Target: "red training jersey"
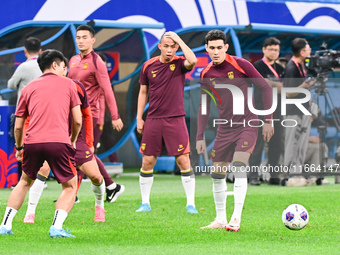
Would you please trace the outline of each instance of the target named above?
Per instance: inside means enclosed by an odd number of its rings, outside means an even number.
[[[15,115],[19,117],[30,117],[30,121],[25,136],[25,144],[54,142],[71,144],[69,133],[69,118],[70,110],[74,107],[81,104],[78,96],[76,87],[73,81],[67,78],[58,76],[51,73],[47,73],[29,83],[23,90],[19,100],[18,106]]]

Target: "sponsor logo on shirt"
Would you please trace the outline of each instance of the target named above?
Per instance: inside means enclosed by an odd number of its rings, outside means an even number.
[[[88,151],[85,152],[86,156],[84,157],[89,158],[91,156],[92,156],[90,152]]]
[[[141,147],[141,151],[142,149],[144,152],[146,145],[145,143],[142,143]]]
[[[155,71],[151,71],[152,75],[152,77],[156,77],[156,72],[157,74],[158,70],[153,70]]]
[[[180,144],[178,150],[179,153],[181,151],[184,150],[184,148],[182,144]]]
[[[87,69],[87,68],[89,64],[90,63],[85,63],[83,69]]]
[[[174,71],[176,67],[175,68],[175,64],[171,64],[170,66],[170,70],[173,71]]]
[[[233,71],[229,72],[228,73],[228,78],[230,79],[234,79],[234,75]]]

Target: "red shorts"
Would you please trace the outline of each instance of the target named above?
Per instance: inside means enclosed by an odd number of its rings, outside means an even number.
[[[45,143],[25,144],[24,147],[23,160],[22,169],[30,179],[35,180],[38,172],[42,166],[44,161],[47,161],[58,183],[63,183],[68,181],[78,174],[77,173],[75,166],[74,158],[75,154],[75,149],[71,145],[63,143],[56,143],[53,142],[49,143]]]
[[[75,160],[76,166],[79,166],[89,161],[94,160],[95,160],[94,155],[88,146],[85,141],[77,141],[76,145],[76,149]]]
[[[169,156],[175,156],[190,153],[190,148],[189,137],[187,127],[185,121],[185,116],[179,117],[173,117],[153,119],[146,119],[144,127],[144,131],[141,143],[140,152],[146,155],[161,156],[163,147],[165,145]]]
[[[233,158],[234,152],[238,151],[241,152],[248,152],[252,154],[256,143],[258,132],[258,128],[252,127],[247,128],[245,127],[241,127],[234,129],[228,129],[218,130],[214,144],[211,154],[211,158],[213,162],[231,162]]]

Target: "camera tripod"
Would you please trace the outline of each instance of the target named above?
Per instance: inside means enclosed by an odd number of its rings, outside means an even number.
[[[340,119],[337,110],[334,106],[334,104],[327,87],[326,88],[326,83],[329,79],[326,77],[318,77],[317,80],[315,87],[314,85],[315,90],[312,102],[319,106],[320,97],[324,98],[324,113],[326,116],[328,108],[329,110],[337,132],[340,132]],[[320,163],[322,167],[322,173],[318,174],[317,184],[320,185],[322,184],[323,176],[329,175],[324,169],[327,164],[328,157],[325,153],[325,147],[324,145],[326,141],[327,127],[325,118],[319,110],[317,118],[322,120],[323,123],[318,123],[317,130],[318,128],[319,137],[321,141],[320,144],[320,151],[322,158]],[[333,172],[330,174],[334,174]]]

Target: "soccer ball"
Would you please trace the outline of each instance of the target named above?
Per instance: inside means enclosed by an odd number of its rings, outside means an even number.
[[[296,204],[292,204],[285,208],[282,214],[282,220],[284,225],[291,230],[299,230],[303,228],[307,225],[309,218],[308,212],[307,211],[302,205]]]

